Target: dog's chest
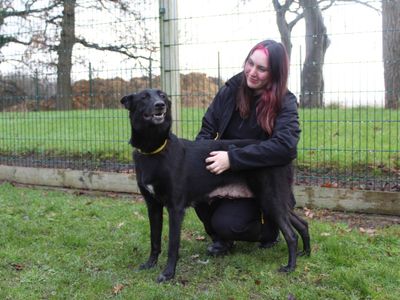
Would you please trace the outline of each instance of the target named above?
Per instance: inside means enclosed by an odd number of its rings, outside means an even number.
[[[140,186],[143,192],[144,189],[146,193],[150,195],[154,198],[164,198],[162,197],[171,193],[168,188],[168,184],[170,180],[166,174],[166,172],[163,172],[162,168],[158,168],[158,171],[150,169],[142,169],[138,172],[137,176],[139,186]]]
[[[147,191],[148,192],[153,196],[155,196],[155,192],[154,185],[152,184],[145,184],[144,186]]]

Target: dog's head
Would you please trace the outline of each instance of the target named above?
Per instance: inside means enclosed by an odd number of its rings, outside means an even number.
[[[129,112],[129,116],[131,125],[131,135],[130,144],[134,147],[141,149],[142,151],[149,152],[148,149],[152,148],[161,141],[164,142],[169,134],[172,122],[171,111],[171,103],[167,95],[163,91],[156,89],[146,89],[137,93],[125,96],[120,101]]]
[[[162,124],[170,118],[170,113],[171,103],[167,95],[163,91],[156,89],[146,89],[137,93],[125,96],[121,99],[121,103],[129,110],[131,123],[143,125],[158,125]]]

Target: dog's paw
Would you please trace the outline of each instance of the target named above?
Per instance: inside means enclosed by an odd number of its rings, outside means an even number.
[[[174,277],[174,274],[166,274],[162,273],[158,276],[157,281],[157,283],[162,283],[166,282],[170,280]]]
[[[139,266],[139,270],[145,270],[150,269],[155,267],[157,263],[156,261],[146,261],[148,262],[144,263]]]
[[[307,250],[309,251],[303,251],[305,250],[297,252],[297,256],[302,257],[302,256],[306,256],[309,257],[311,253],[311,251]]]
[[[278,270],[278,272],[285,273],[289,273],[295,270],[295,266],[291,266],[287,265],[285,266],[281,266]]]

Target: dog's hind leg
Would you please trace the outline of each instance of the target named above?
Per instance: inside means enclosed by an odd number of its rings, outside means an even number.
[[[282,216],[279,216],[275,219],[284,237],[288,247],[288,264],[279,268],[280,273],[281,272],[290,272],[294,270],[296,266],[296,256],[298,241],[298,237],[291,225],[289,218],[289,216],[285,216],[281,215]]]
[[[287,179],[286,168],[275,168],[267,169],[265,174],[261,173],[253,182],[249,181],[248,184],[253,190],[256,197],[260,204],[264,216],[272,218],[279,228],[283,235],[288,247],[288,264],[279,269],[280,272],[290,272],[294,270],[296,266],[296,254],[298,241],[298,237],[292,226],[289,218],[290,212],[291,189]]]
[[[282,266],[279,270],[281,272],[290,272],[294,270],[296,266],[296,254],[298,242],[298,237],[292,226],[290,221],[289,210],[285,201],[289,198],[285,198],[285,191],[280,191],[281,188],[269,189],[270,194],[265,194],[264,199],[259,202],[261,205],[264,216],[268,218],[272,218],[279,228],[283,235],[287,245],[288,249],[288,263],[286,266]],[[285,189],[284,187],[281,189]]]
[[[139,269],[149,269],[153,267],[157,264],[158,258],[161,251],[161,239],[163,220],[163,206],[157,202],[153,199],[146,199],[148,214],[150,225],[151,247],[150,255],[147,261],[140,266]]]
[[[165,268],[159,276],[157,280],[159,283],[167,281],[173,278],[175,274],[175,271],[179,255],[180,239],[181,227],[184,215],[184,207],[168,207],[169,219],[169,236],[168,255],[167,264]]]
[[[308,227],[308,223],[291,210],[289,217],[290,221],[292,225],[299,233],[302,239],[303,245],[303,251],[298,252],[297,255],[299,256],[303,256],[305,255],[310,256],[311,250],[310,243],[310,239]]]

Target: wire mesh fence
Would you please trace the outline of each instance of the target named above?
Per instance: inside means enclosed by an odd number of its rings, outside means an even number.
[[[102,6],[95,0],[36,3],[26,6],[17,1],[3,2],[4,17],[0,23],[0,164],[9,165],[132,172],[131,148],[128,144],[130,130],[126,111],[118,103],[122,96],[147,87],[161,87],[160,40],[160,7],[158,1],[134,1],[119,5],[114,1],[104,1]],[[399,32],[399,28],[382,28],[382,15],[372,8],[380,6],[380,1],[369,1],[369,7],[350,2],[334,5],[322,13],[330,42],[323,65],[324,85],[324,103],[320,107],[310,108],[300,106],[299,113],[302,131],[296,168],[296,184],[394,191],[400,191],[400,122],[399,109],[385,108],[384,66],[382,52],[382,36],[385,31]],[[233,75],[241,71],[246,54],[254,44],[267,38],[280,40],[274,7],[264,1],[216,1],[206,0],[200,4],[196,1],[178,1],[178,27],[180,102],[179,135],[192,140],[198,132],[202,116],[220,87]],[[289,88],[298,98],[301,104],[301,78],[306,54],[304,20],[293,26]],[[70,72],[64,55],[68,48],[62,39],[72,33],[53,20],[63,17],[65,2],[73,3],[75,19]],[[392,63],[399,64],[399,56]],[[12,15],[17,10],[25,13]]]

